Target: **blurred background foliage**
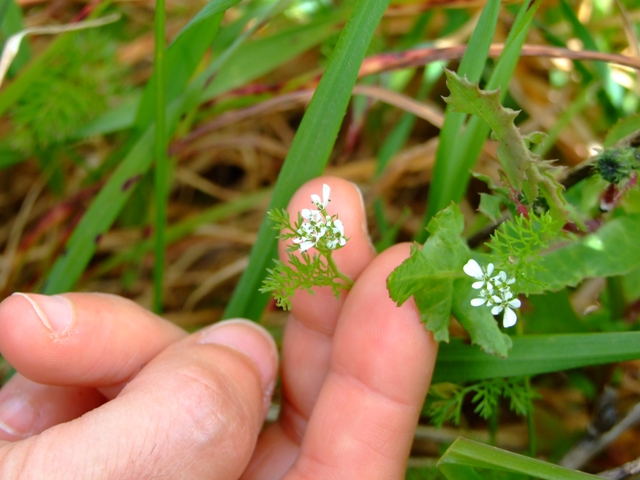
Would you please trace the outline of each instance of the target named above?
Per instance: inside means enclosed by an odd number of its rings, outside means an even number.
[[[163,306],[165,316],[184,328],[195,329],[221,319],[255,241],[274,186],[306,107],[355,2],[346,0],[242,1],[224,10],[218,34],[193,61],[193,73],[168,68],[169,81],[198,86],[183,103],[169,139],[169,202]],[[137,157],[150,113],[137,109],[153,70],[153,1],[95,2],[64,0],[0,0],[0,33],[3,40],[26,27],[69,24],[93,14],[120,13],[118,21],[85,31],[26,37],[0,92],[0,299],[16,291],[54,291],[58,286],[45,283],[85,212],[125,157]],[[369,45],[349,107],[325,172],[357,183],[363,191],[372,238],[378,248],[421,237],[447,89],[442,66],[455,70],[484,3],[474,0],[392,0]],[[636,114],[640,97],[638,84],[640,0],[546,0],[539,6],[505,97],[505,105],[522,111],[516,121],[523,132],[544,131],[550,135],[537,152],[570,168],[584,163],[601,148],[608,132],[619,120]],[[153,177],[146,166],[132,172],[115,192],[125,207],[108,215],[91,210],[96,233],[86,268],[62,290],[115,292],[150,308],[153,294]],[[620,412],[629,411],[640,397],[640,360],[537,376],[533,381],[536,393],[534,421],[540,456],[555,462],[579,440],[595,417],[597,399],[608,385],[615,388]],[[615,279],[589,279],[578,287],[527,299],[522,310],[526,333],[570,333],[638,330],[640,269]],[[527,448],[527,421],[504,408],[490,421],[480,418],[466,399],[459,426],[429,427],[427,415],[418,428],[408,478],[434,478],[436,458],[459,434],[520,452]],[[589,471],[600,471],[640,457],[640,430],[629,429],[583,467]],[[206,4],[201,1],[168,0],[166,33],[171,41]],[[479,83],[486,83],[518,10],[516,2],[503,2],[493,40],[495,46]],[[461,204],[470,237],[488,223],[475,213],[487,186],[472,177]],[[601,184],[589,179],[568,193],[585,211],[596,208]],[[497,180],[496,142],[488,138],[473,171]],[[280,339],[285,316],[270,303],[260,320]],[[628,211],[640,211],[640,197],[632,191],[625,200]],[[190,89],[182,85],[169,102]],[[465,337],[455,323],[450,334]],[[604,54],[597,63],[590,51]]]

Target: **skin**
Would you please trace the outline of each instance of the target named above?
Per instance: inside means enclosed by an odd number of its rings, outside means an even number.
[[[399,308],[389,299],[385,285],[387,275],[409,254],[409,245],[398,245],[376,256],[369,240],[360,194],[352,184],[338,178],[322,177],[305,184],[293,198],[288,210],[293,214],[303,208],[312,208],[309,195],[321,192],[323,183],[331,186],[330,214],[338,213],[350,241],[333,255],[340,270],[356,281],[350,292],[337,299],[326,290],[296,293],[284,337],[281,355],[282,408],[278,421],[262,430],[278,369],[276,345],[263,328],[244,319],[221,322],[191,335],[127,300],[104,294],[68,293],[53,299],[33,294],[11,296],[0,303],[0,352],[19,372],[0,390],[0,479],[127,479],[150,478],[193,479],[383,479],[402,478],[420,411],[433,371],[438,346],[420,322],[419,314],[410,300]]]

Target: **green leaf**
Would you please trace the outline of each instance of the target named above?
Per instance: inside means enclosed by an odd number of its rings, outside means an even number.
[[[215,76],[203,93],[201,101],[208,101],[230,90],[241,86],[271,71],[278,66],[290,61],[321,42],[334,33],[347,16],[348,9],[341,9],[336,12],[321,17],[306,25],[292,27],[278,32],[271,36],[247,42],[238,48],[234,55],[225,64]],[[201,75],[211,76],[210,72],[205,72]]]
[[[42,77],[44,71],[47,67],[49,61],[56,58],[61,55],[68,49],[78,34],[76,30],[59,35],[55,40],[53,40],[43,53],[32,61],[22,69],[18,77],[0,91],[0,115],[2,115],[24,95],[34,83]],[[100,16],[111,4],[111,0],[105,0],[94,7],[86,18],[89,19],[94,19]]]
[[[211,45],[218,31],[223,13],[229,8],[237,4],[240,0],[211,0],[180,32],[168,48],[166,52],[167,71],[170,72],[166,88],[167,104],[183,93],[188,81],[198,65],[202,60],[204,54]],[[153,122],[155,95],[156,73],[147,84],[138,107],[135,123],[136,129],[143,129]]]
[[[334,51],[295,136],[278,178],[269,210],[285,208],[292,195],[303,183],[321,174],[325,167],[331,153],[356,81],[360,66],[374,32],[388,5],[388,0],[358,0],[350,17],[341,33]],[[250,264],[244,273],[224,314],[224,318],[241,317],[257,320],[261,316],[269,297],[265,294],[257,294],[267,272],[266,268],[277,254],[276,239],[271,229],[273,222],[265,217],[258,233],[258,237],[250,255]]]
[[[42,288],[42,293],[49,294],[60,293],[71,290],[80,277],[96,250],[97,243],[101,235],[109,229],[134,189],[136,184],[148,170],[152,161],[152,157],[154,134],[154,127],[151,125],[125,158],[93,201],[74,230],[66,244],[63,252],[57,259],[52,269],[49,273]]]
[[[488,354],[496,354],[502,357],[506,357],[512,345],[511,337],[501,332],[497,322],[491,312],[490,308],[482,306],[478,307],[471,306],[470,301],[477,296],[477,291],[471,287],[473,280],[466,276],[455,280],[452,308],[452,313],[458,321],[470,335],[472,343],[476,344]]]
[[[484,193],[480,193],[480,202],[479,206],[478,211],[482,213],[494,222],[497,222],[502,216],[501,208],[504,204],[504,198],[501,196],[491,195]]]
[[[604,148],[608,148],[613,146],[629,137],[636,135],[640,130],[640,114],[635,114],[619,120],[609,131],[603,143]]]
[[[501,106],[499,90],[485,91],[451,71],[445,70],[448,85],[451,95],[443,99],[457,111],[475,115],[485,120],[492,130],[495,137],[500,143],[497,152],[500,163],[510,183],[518,192],[522,191],[531,205],[540,194],[544,195],[552,211],[556,213],[556,218],[567,218],[566,201],[562,194],[563,187],[555,180],[553,175],[556,168],[552,167],[550,162],[541,160],[529,150],[529,140],[522,136],[514,121],[519,112]]]
[[[558,291],[566,286],[575,286],[586,278],[601,277],[606,277],[625,274],[640,266],[640,250],[637,243],[640,236],[640,215],[635,214],[614,219],[603,226],[596,232],[585,237],[579,241],[557,249],[542,256],[540,260],[541,271],[536,272],[535,280],[546,286],[544,290]],[[544,289],[540,286],[531,285],[530,293],[542,293]]]
[[[471,473],[474,469],[489,469],[510,472],[530,476],[534,478],[548,480],[584,480],[600,478],[589,474],[569,469],[533,458],[528,457],[470,440],[459,437],[447,450],[438,461],[437,467],[449,479],[474,478]],[[456,476],[461,473],[465,476]]]
[[[422,289],[421,282],[429,276],[424,272],[429,272],[430,268],[426,256],[422,255],[417,244],[412,244],[410,256],[390,274],[387,280],[387,285],[391,298],[400,306],[415,293]]]
[[[24,29],[24,24],[22,11],[14,0],[5,0],[0,3],[0,31],[4,39],[8,38],[12,35]],[[9,71],[9,75],[12,76],[17,72],[28,62],[31,55],[31,50],[27,42],[21,42],[18,53],[12,62]]]
[[[413,295],[426,328],[434,333],[436,341],[449,341],[448,328],[452,303],[454,278],[462,275],[462,268],[469,256],[468,249],[460,237],[464,227],[464,219],[458,207],[453,204],[433,218],[428,227],[431,234],[421,251],[417,245],[413,246],[409,258],[393,271],[388,278],[387,284],[391,298],[400,305]]]
[[[631,360],[640,358],[640,332],[550,335],[529,335],[512,338],[513,346],[507,359],[488,355],[475,346],[471,346],[457,340],[441,345],[432,382],[436,383],[443,382],[461,383],[493,378],[542,374],[594,365],[598,365]]]

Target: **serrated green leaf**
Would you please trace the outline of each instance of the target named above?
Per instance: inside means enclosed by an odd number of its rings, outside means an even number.
[[[485,120],[493,132],[494,136],[500,143],[497,151],[498,159],[509,182],[516,191],[523,193],[531,205],[540,193],[545,197],[556,219],[567,219],[566,201],[562,195],[562,187],[555,179],[553,175],[555,168],[547,161],[540,160],[538,156],[531,152],[528,147],[530,140],[522,136],[514,121],[519,112],[501,106],[499,90],[485,91],[481,90],[476,83],[472,83],[453,72],[445,69],[450,96],[443,99],[458,112],[472,114]]]
[[[421,314],[421,318],[427,329],[432,332],[436,341],[440,341],[449,342],[449,332],[448,330],[452,305],[453,287],[453,278],[429,278],[423,280],[421,284],[423,288],[414,294],[416,305]]]
[[[468,249],[461,237],[464,227],[464,218],[458,206],[452,203],[450,206],[443,210],[433,217],[427,227],[427,229],[431,235],[424,245],[422,252],[428,259],[430,267],[441,274],[446,272],[458,276],[462,270],[462,267],[469,257]]]
[[[481,193],[480,196],[480,202],[479,206],[478,211],[482,213],[495,223],[500,219],[502,215],[501,208],[504,203],[504,198],[498,196]]]
[[[413,244],[411,248],[410,256],[390,274],[387,280],[387,286],[391,298],[400,306],[414,294],[422,288],[421,283],[428,275],[424,274],[429,271],[429,265],[426,257],[422,255],[417,244]]]
[[[473,280],[467,277],[455,279],[452,307],[452,312],[458,321],[470,335],[472,343],[476,344],[482,348],[486,353],[495,354],[505,358],[512,346],[511,338],[507,335],[501,332],[496,321],[488,307],[475,307],[470,304],[470,301],[477,296],[477,290],[472,289]]]
[[[469,257],[468,248],[461,238],[464,225],[464,219],[458,207],[452,204],[433,218],[428,226],[430,236],[422,249],[414,245],[408,258],[390,274],[387,283],[391,298],[400,305],[413,295],[426,328],[433,333],[437,341],[449,341],[448,329],[453,295],[453,279],[462,275],[462,267]]]

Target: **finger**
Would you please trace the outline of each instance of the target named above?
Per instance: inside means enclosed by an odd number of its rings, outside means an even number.
[[[250,466],[243,478],[275,478],[293,463],[297,455],[304,431],[329,366],[332,338],[338,315],[348,293],[344,292],[336,299],[330,288],[315,288],[313,296],[305,291],[297,291],[292,302],[292,312],[286,326],[282,349],[282,398],[280,421],[265,430],[260,439]],[[355,185],[342,179],[331,177],[320,177],[309,182],[299,189],[290,202],[288,209],[291,218],[297,218],[298,212],[305,208],[313,208],[310,198],[311,194],[320,194],[325,183],[331,188],[330,202],[326,209],[330,215],[338,214],[343,224],[348,241],[344,247],[334,252],[333,257],[340,271],[355,280],[374,256],[375,252],[368,236],[366,220],[361,194]],[[286,258],[287,242],[279,242],[280,259]]]
[[[330,215],[338,215],[344,226],[345,236],[348,240],[345,246],[333,252],[332,257],[342,273],[355,280],[376,253],[370,241],[361,193],[353,183],[336,177],[324,177],[311,180],[301,187],[292,198],[287,209],[291,219],[295,219],[302,209],[313,209],[314,206],[310,199],[312,194],[321,194],[324,183],[330,186],[330,201],[326,209]],[[315,288],[313,295],[303,290],[297,290],[292,303],[292,314],[303,321],[311,328],[324,333],[332,332],[344,298],[336,299],[331,288]],[[279,257],[285,261],[287,257],[286,249],[293,241],[279,241]],[[327,318],[332,318],[334,322],[327,322]],[[309,251],[312,255],[314,250]]]
[[[313,295],[301,290],[296,292],[292,307],[292,313],[286,327],[282,351],[283,358],[282,383],[284,398],[283,415],[301,416],[298,420],[291,419],[292,424],[301,421],[303,426],[311,412],[328,368],[332,345],[332,338],[340,311],[349,293],[344,291],[337,299],[329,287],[316,289]],[[353,184],[341,179],[329,177],[322,177],[305,184],[293,197],[289,207],[290,216],[297,215],[297,211],[310,206],[310,194],[322,192],[322,184],[328,184],[331,188],[331,201],[327,207],[329,214],[337,213],[344,226],[347,244],[332,255],[340,271],[355,280],[375,255],[367,233],[366,218],[360,193]],[[281,256],[284,245],[281,241]],[[296,429],[300,435],[302,429]]]
[[[330,369],[307,428],[300,455],[287,479],[309,478],[360,478],[377,479],[402,478],[411,446],[414,431],[433,371],[438,346],[421,323],[419,314],[411,300],[398,308],[389,297],[386,287],[386,276],[409,255],[409,245],[399,245],[385,252],[373,261],[361,275],[345,303],[334,338]]]
[[[277,354],[274,342],[262,328],[245,320],[220,323],[169,346],[150,362],[122,391],[115,399],[75,420],[52,428],[40,435],[0,447],[0,472],[20,471],[21,478],[65,479],[69,478],[118,479],[123,480],[143,478],[226,479],[237,478],[248,461],[267,409],[277,370]]]
[[[61,386],[65,385],[99,387],[116,386],[129,380],[147,362],[168,345],[187,335],[180,328],[158,317],[127,299],[111,295],[80,293],[69,293],[61,295],[49,296],[34,294],[15,294],[0,303],[0,352],[12,366],[24,376],[37,383]],[[117,387],[114,392],[106,392],[112,396],[118,391]]]
[[[65,387],[42,385],[31,381],[19,374],[15,374],[3,387],[0,391],[0,440],[14,441],[32,436],[58,424],[72,420],[103,404],[107,400],[96,389],[85,387]]]

